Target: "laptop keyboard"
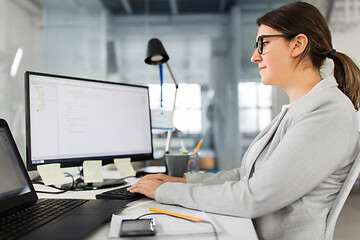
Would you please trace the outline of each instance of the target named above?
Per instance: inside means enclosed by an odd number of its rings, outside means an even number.
[[[33,230],[52,220],[81,205],[89,200],[69,199],[47,199],[45,200],[41,200],[32,205],[27,208],[22,209],[18,211],[1,217],[0,220],[0,239],[16,239]]]
[[[123,187],[108,191],[96,195],[96,198],[99,199],[114,199],[123,200],[134,201],[145,197],[145,195],[138,193],[132,193],[126,190],[130,186],[127,186],[127,187]]]

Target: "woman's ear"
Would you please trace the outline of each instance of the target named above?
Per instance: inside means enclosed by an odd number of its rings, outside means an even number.
[[[308,44],[308,39],[306,35],[301,33],[300,33],[291,41],[292,45],[292,57],[297,57],[302,54],[305,50]]]

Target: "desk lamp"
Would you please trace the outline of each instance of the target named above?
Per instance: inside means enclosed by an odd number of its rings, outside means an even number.
[[[161,108],[162,106],[162,82],[163,84],[162,77],[162,64],[165,63],[169,71],[173,81],[175,85],[175,95],[173,109],[172,108],[173,112],[175,109],[177,92],[178,88],[178,84],[176,81],[174,76],[168,63],[169,57],[164,48],[160,40],[156,38],[153,38],[148,41],[147,53],[146,54],[145,63],[149,64],[150,65],[159,65],[160,74],[161,88]],[[168,130],[167,135],[165,150],[165,154],[169,153],[170,145],[172,134],[172,130]]]

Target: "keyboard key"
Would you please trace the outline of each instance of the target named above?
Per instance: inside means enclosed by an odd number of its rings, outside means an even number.
[[[138,193],[132,193],[127,191],[128,185],[127,187],[123,187],[116,189],[104,192],[100,194],[97,194],[96,197],[98,199],[113,199],[124,200],[133,201],[146,197],[145,195]]]

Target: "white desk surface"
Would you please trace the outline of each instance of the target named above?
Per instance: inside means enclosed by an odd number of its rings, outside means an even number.
[[[251,220],[249,219],[208,213],[211,218],[221,229],[221,233],[218,234],[218,239],[233,239],[242,240],[240,239],[249,240],[258,240],[257,236]],[[106,189],[83,191],[71,191],[61,194],[38,194],[38,198],[67,198],[90,199],[95,199],[95,195],[104,191],[112,190],[110,189],[112,188]],[[123,211],[120,211],[116,214],[138,214],[140,215],[147,212],[149,208],[153,205],[159,206],[159,204],[152,200],[148,199],[143,199],[129,203]],[[109,221],[101,226],[89,236],[85,239],[92,240],[107,239],[110,223]],[[180,236],[160,236],[141,238],[137,237],[136,239],[184,239],[184,235]],[[213,238],[207,234],[205,235],[189,236],[188,239],[215,239],[215,235]],[[34,184],[35,190],[55,191],[52,188],[36,184]],[[117,172],[107,172],[106,177],[119,177]],[[136,182],[137,178],[130,178],[126,180],[131,184]],[[181,214],[182,207],[178,207]],[[126,238],[130,240],[135,238]],[[118,188],[116,187],[112,189]]]

